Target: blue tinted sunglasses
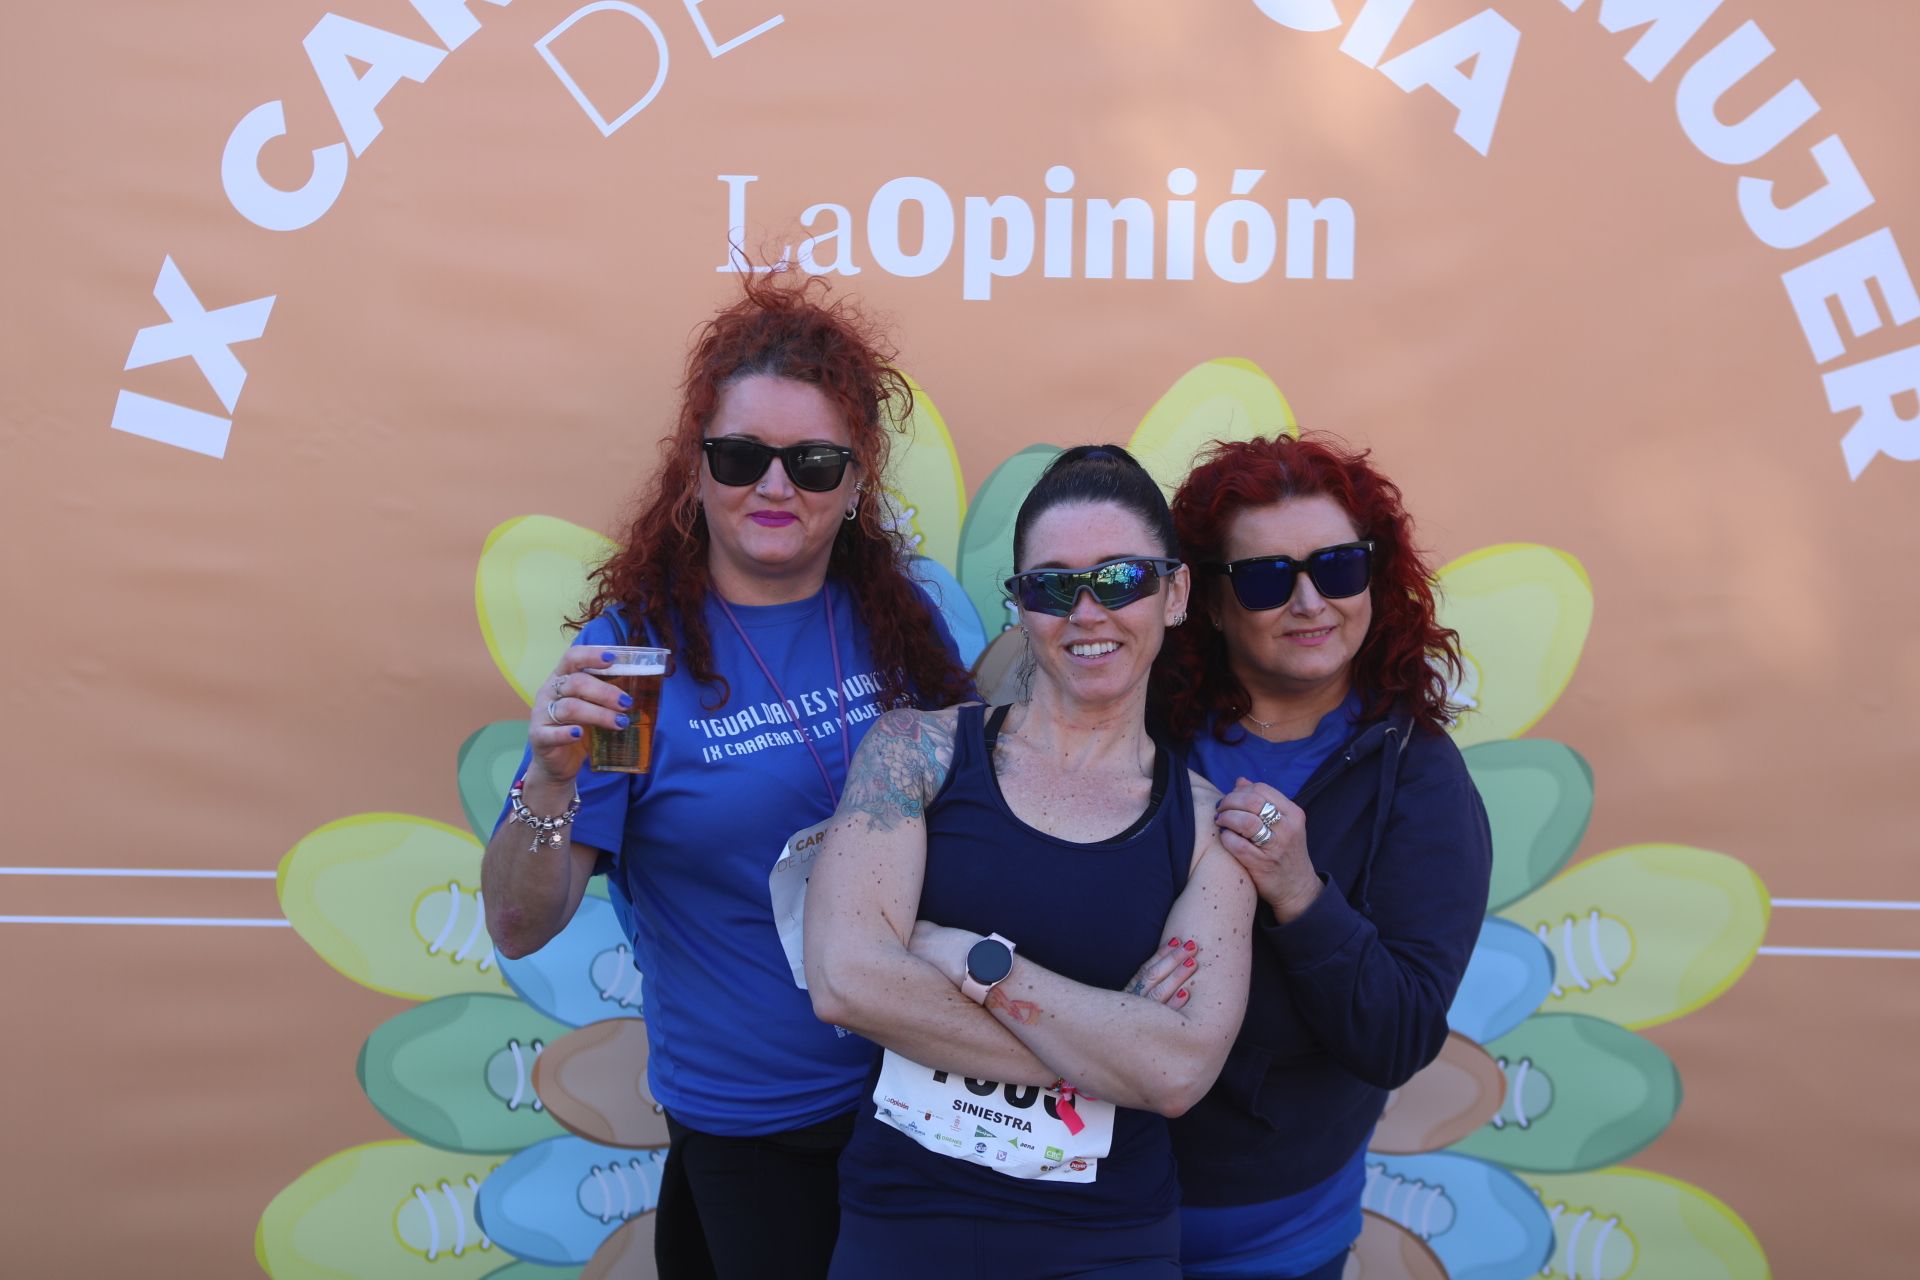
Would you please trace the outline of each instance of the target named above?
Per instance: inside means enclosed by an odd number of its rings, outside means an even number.
[[[1177,571],[1181,562],[1175,559],[1142,557],[1117,559],[1083,569],[1038,569],[1015,574],[1004,581],[1005,590],[1027,611],[1065,617],[1070,614],[1081,591],[1089,591],[1096,603],[1107,610],[1116,610],[1159,591],[1161,579]]]
[[[1299,560],[1283,555],[1255,557],[1224,563],[1209,563],[1199,566],[1203,573],[1227,576],[1240,606],[1249,611],[1264,611],[1281,607],[1291,600],[1300,571],[1305,571],[1322,597],[1330,599],[1348,598],[1365,592],[1370,584],[1373,541],[1359,541],[1316,549]]]

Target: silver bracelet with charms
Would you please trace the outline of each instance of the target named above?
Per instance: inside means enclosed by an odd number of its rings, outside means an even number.
[[[511,811],[510,820],[519,822],[534,830],[528,853],[537,853],[543,842],[556,848],[566,841],[565,831],[573,822],[581,806],[581,800],[577,787],[563,814],[547,817],[533,814],[523,801],[524,777],[514,783],[509,793]]]

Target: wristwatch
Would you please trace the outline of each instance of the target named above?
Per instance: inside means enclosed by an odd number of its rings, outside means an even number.
[[[1014,957],[1015,944],[996,932],[974,944],[967,954],[964,978],[960,986],[961,992],[977,1003],[984,1004],[991,989],[1006,978],[1010,973]]]

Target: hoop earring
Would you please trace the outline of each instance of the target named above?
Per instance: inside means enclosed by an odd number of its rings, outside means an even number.
[[[863,482],[856,482],[852,503],[845,513],[843,519],[850,522],[856,519],[859,513],[859,503],[863,490]]]

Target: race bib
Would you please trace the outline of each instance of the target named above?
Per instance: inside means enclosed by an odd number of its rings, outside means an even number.
[[[967,1160],[1013,1177],[1085,1184],[1096,1180],[1098,1161],[1110,1154],[1116,1109],[1113,1104],[1077,1095],[1068,1114],[1077,1113],[1077,1127],[1064,1118],[1056,1090],[973,1080],[923,1066],[889,1050],[885,1052],[873,1097],[877,1118],[939,1156]]]
[[[781,943],[797,986],[806,989],[802,924],[804,915],[806,886],[826,828],[832,823],[830,818],[795,833],[788,841],[770,872],[769,889],[772,912]]]

